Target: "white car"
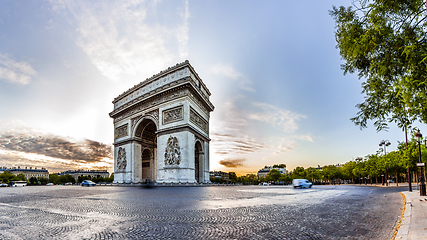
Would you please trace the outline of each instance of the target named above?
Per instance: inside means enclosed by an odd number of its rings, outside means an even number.
[[[295,188],[299,187],[302,188],[306,188],[306,187],[310,188],[312,187],[312,183],[310,182],[306,179],[293,179],[293,187]]]

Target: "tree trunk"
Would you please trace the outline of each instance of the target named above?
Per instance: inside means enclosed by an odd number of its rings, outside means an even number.
[[[396,169],[396,186],[398,186],[398,180],[399,182],[398,177],[398,171]]]
[[[386,186],[388,186],[388,172],[386,168],[385,180],[386,184]]]

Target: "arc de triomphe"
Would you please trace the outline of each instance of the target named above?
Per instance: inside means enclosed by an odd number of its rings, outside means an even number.
[[[196,183],[204,183],[209,182],[209,124],[210,112],[215,109],[209,98],[211,94],[208,89],[188,61],[185,61],[161,72],[132,87],[114,99],[114,109],[109,116],[114,119],[114,182],[121,183],[135,183],[142,182],[147,179],[154,180],[160,183],[183,182]]]

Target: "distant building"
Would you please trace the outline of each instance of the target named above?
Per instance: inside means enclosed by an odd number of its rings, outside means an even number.
[[[34,169],[31,167],[20,168],[20,166],[11,168],[3,167],[0,168],[0,174],[6,171],[10,171],[12,174],[17,175],[21,173],[24,174],[24,175],[26,179],[30,179],[32,177],[36,177],[36,178],[40,177],[49,178],[49,173],[47,169],[43,168],[39,168],[38,170],[36,166]]]
[[[229,173],[220,171],[211,171],[209,172],[210,176],[210,177],[219,178],[224,180],[229,181]]]
[[[259,178],[262,177],[266,177],[269,172],[273,169],[279,170],[278,171],[282,174],[287,174],[287,172],[286,168],[274,168],[270,166],[266,166],[266,167],[258,171],[257,175]]]
[[[320,171],[322,171],[322,168],[319,164],[318,167],[314,168]]]
[[[91,178],[96,177],[108,177],[110,176],[108,171],[106,170],[82,170],[78,169],[80,170],[70,170],[62,172],[58,174],[59,176],[68,174],[74,177],[77,182],[79,176],[90,176]]]

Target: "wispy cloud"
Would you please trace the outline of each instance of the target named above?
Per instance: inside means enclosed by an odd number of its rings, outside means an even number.
[[[255,91],[251,85],[253,83],[248,79],[240,72],[238,71],[233,67],[229,65],[219,64],[217,64],[212,67],[212,72],[215,74],[221,75],[237,82],[239,87],[244,90],[252,92],[256,92]]]
[[[299,119],[306,118],[306,116],[294,113],[289,111],[269,104],[257,102],[251,102],[255,109],[255,111],[248,114],[249,118],[282,128],[283,131],[288,132],[292,132],[298,129],[298,125],[297,123]]]
[[[4,55],[0,54],[0,78],[9,82],[14,83],[25,85],[30,83],[31,82],[31,78],[35,76],[37,73],[31,66],[29,63],[25,62],[18,62],[11,59],[8,55]]]
[[[228,159],[226,160],[221,160],[219,163],[224,166],[230,168],[234,168],[243,167],[244,165],[243,163],[247,160],[243,159]]]
[[[185,3],[185,8],[184,12],[180,14],[182,19],[183,24],[177,27],[177,39],[179,46],[179,54],[181,59],[183,59],[187,58],[188,54],[188,50],[189,32],[189,17],[190,19],[189,5],[188,0],[186,0]]]
[[[314,141],[314,137],[309,134],[301,135],[296,133],[299,128],[299,124],[306,116],[272,105],[265,103],[252,101],[243,96],[238,96],[225,102],[219,111],[212,127],[211,140],[211,149],[215,156],[215,160],[221,165],[228,168],[233,167],[239,167],[239,169],[249,168],[255,166],[273,164],[278,161],[282,161],[283,154],[292,151],[298,147],[297,140],[310,141]],[[261,134],[266,131],[265,135]],[[262,137],[267,135],[268,138]],[[245,159],[244,164],[242,160]]]
[[[257,141],[253,139],[248,136],[241,136],[227,135],[215,133],[211,133],[211,137],[213,141],[217,147],[215,150],[216,154],[224,155],[232,153],[233,154],[238,154],[251,153],[263,148],[264,144]]]
[[[78,38],[76,42],[88,56],[101,73],[111,79],[119,81],[128,76],[148,76],[173,63],[183,61],[188,54],[189,26],[189,20],[190,16],[188,2],[185,2],[184,11],[171,12],[166,16],[176,20],[167,22],[156,19],[163,15],[157,14],[156,1],[112,1],[100,3],[91,1],[52,1],[54,11],[61,13],[68,10],[78,25]],[[172,48],[176,44],[179,48]]]

